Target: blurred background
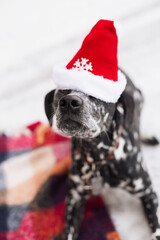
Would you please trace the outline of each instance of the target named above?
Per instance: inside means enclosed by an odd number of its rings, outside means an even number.
[[[135,0],[131,1],[125,0],[83,0],[79,1],[71,0],[0,0],[0,131],[7,133],[15,129],[20,129],[36,121],[41,121],[47,124],[47,120],[44,111],[44,98],[47,92],[54,88],[52,77],[52,69],[55,63],[63,61],[68,62],[80,47],[81,43],[92,27],[100,18],[107,19],[116,20],[120,22],[119,53],[119,66],[127,72],[137,87],[142,90],[145,100],[144,106],[142,114],[141,129],[143,133],[155,135],[160,139],[160,0]],[[146,147],[142,147],[144,157],[149,167],[153,180],[155,186],[160,195],[160,163],[159,159],[160,153],[160,147]]]
[[[136,0],[132,1],[122,0],[83,0],[79,1],[71,0],[29,0],[25,1],[21,0],[0,0],[0,130],[7,130],[20,127],[38,120],[47,121],[44,112],[43,104],[45,94],[54,87],[52,80],[52,69],[54,64],[61,61],[69,61],[80,47],[82,41],[91,28],[100,18],[118,20],[121,25],[121,31],[119,45],[119,65],[130,75],[134,82],[142,91],[145,97],[145,104],[142,116],[142,130],[153,133],[160,133],[160,109],[159,111],[160,98],[160,4],[159,0]]]

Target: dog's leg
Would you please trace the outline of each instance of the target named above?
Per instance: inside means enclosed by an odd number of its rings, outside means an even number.
[[[64,239],[67,240],[73,240],[77,239],[79,231],[79,229],[82,219],[84,208],[84,202],[85,202],[83,197],[81,196],[80,195],[78,200],[74,200],[73,194],[72,195],[71,191],[67,197],[67,201],[65,217],[65,224]],[[74,194],[78,195],[77,194],[77,192],[74,192]]]
[[[146,216],[153,234],[152,235],[152,240],[160,240],[160,226],[158,220],[157,212],[158,204],[158,199],[156,194],[153,189],[149,174],[148,173],[148,172],[144,170],[142,166],[140,164],[139,174],[134,172],[136,177],[133,177],[134,175],[131,176],[132,181],[126,186],[125,187],[126,190],[132,194],[136,196],[141,200]]]
[[[72,174],[72,170],[69,176],[69,191],[67,197],[66,205],[65,220],[65,227],[63,239],[66,240],[73,240],[77,239],[81,222],[82,220],[84,208],[84,204],[86,200],[87,196],[87,195],[83,190],[83,183],[79,175]]]
[[[160,240],[160,226],[158,222],[157,210],[158,206],[158,201],[156,193],[155,193],[151,187],[150,188],[146,189],[144,196],[143,196],[140,198],[142,202],[144,208],[148,221],[153,233],[152,235],[152,239],[155,240]],[[147,193],[147,190],[148,190],[149,193]]]

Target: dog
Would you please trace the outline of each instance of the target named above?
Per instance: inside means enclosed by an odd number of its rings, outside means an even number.
[[[77,239],[80,226],[83,215],[84,205],[87,198],[91,195],[96,195],[101,193],[102,189],[109,185],[111,187],[117,187],[127,191],[141,200],[150,227],[152,231],[152,239],[160,240],[160,227],[157,214],[158,201],[157,196],[152,186],[151,180],[144,163],[141,152],[141,142],[139,129],[140,115],[143,104],[143,97],[141,91],[135,87],[130,78],[121,70],[126,77],[127,81],[125,89],[116,103],[107,103],[103,101],[79,91],[72,90],[56,89],[48,93],[45,98],[45,111],[50,124],[55,130],[64,135],[72,137],[72,164],[68,178],[68,191],[65,218],[65,227],[62,239],[69,240],[73,240]]]

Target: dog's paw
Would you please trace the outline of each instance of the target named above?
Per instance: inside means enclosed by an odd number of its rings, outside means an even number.
[[[152,234],[152,240],[160,240],[160,228],[158,228],[155,233]]]

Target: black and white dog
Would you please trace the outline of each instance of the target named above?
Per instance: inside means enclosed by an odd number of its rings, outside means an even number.
[[[143,98],[141,92],[133,84],[130,79],[126,75],[127,81],[126,88],[116,103],[107,103],[78,91],[57,89],[50,92],[46,95],[45,102],[45,108],[46,114],[51,126],[53,124],[55,130],[64,135],[72,136],[72,155],[73,161],[69,176],[69,190],[67,198],[66,213],[66,218],[64,234],[62,238],[66,240],[72,240],[77,239],[79,229],[81,222],[85,200],[92,194],[95,195],[100,194],[102,189],[109,185],[112,187],[118,187],[125,190],[141,199],[152,233],[152,240],[160,240],[160,228],[157,215],[158,200],[151,183],[150,177],[144,166],[141,151],[141,144],[139,130],[140,114],[143,102]]]

